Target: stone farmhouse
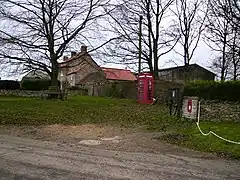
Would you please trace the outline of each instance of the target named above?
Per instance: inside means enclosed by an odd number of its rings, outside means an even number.
[[[109,68],[101,67],[96,63],[88,52],[87,50],[87,46],[82,46],[80,52],[71,52],[71,57],[64,56],[62,61],[64,62],[60,63],[60,67],[59,80],[63,82],[67,82],[70,86],[81,86],[79,87],[87,86],[93,84],[94,84],[123,81],[135,81],[137,80],[134,74],[129,70],[123,69]]]

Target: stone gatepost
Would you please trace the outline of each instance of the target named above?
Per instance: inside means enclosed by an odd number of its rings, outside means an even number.
[[[195,119],[196,121],[198,114],[199,98],[197,97],[184,96],[183,98],[182,105],[182,117],[184,117],[190,119]]]

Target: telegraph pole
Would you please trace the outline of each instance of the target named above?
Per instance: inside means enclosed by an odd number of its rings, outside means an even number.
[[[141,59],[142,47],[142,43],[141,39],[142,35],[142,22],[143,16],[140,16],[139,27],[139,62],[138,69],[139,67],[138,72],[139,75],[141,72]]]

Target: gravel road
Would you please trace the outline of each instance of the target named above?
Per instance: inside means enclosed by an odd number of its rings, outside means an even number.
[[[28,138],[23,138],[6,135],[0,135],[0,180],[38,180],[36,179],[52,180],[56,179],[63,180],[77,180],[81,179],[85,180],[148,180],[165,179],[169,180],[188,179],[204,179],[209,180],[230,179],[235,180],[240,179],[240,161],[225,160],[213,158],[196,158],[189,156],[182,156],[171,153],[149,153],[116,151],[105,149],[95,146],[88,146],[76,144],[69,144],[56,142],[35,140]]]

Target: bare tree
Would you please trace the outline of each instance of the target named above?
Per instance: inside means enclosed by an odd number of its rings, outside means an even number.
[[[219,9],[222,9],[224,13],[223,12],[224,17],[225,17],[230,21],[233,28],[233,35],[230,46],[230,51],[232,56],[232,60],[233,68],[232,70],[233,80],[237,80],[240,75],[240,33],[240,5],[238,0],[224,0],[228,2],[221,3]]]
[[[226,71],[228,69],[229,63],[227,60],[227,57],[228,45],[230,41],[230,37],[232,32],[232,27],[229,20],[223,16],[219,15],[219,12],[218,7],[215,6],[215,0],[211,0],[209,4],[210,9],[207,18],[206,27],[206,31],[205,35],[206,41],[205,41],[212,50],[219,53],[221,57],[217,57],[217,61],[215,62],[214,63],[217,68],[216,62],[218,64],[218,68],[221,69],[220,76],[221,81],[225,81]],[[218,61],[222,61],[221,63]]]
[[[230,79],[231,67],[232,69],[231,64],[232,66],[231,61],[231,57],[230,55],[226,53],[225,60],[225,61],[222,60],[223,57],[220,55],[221,56],[216,56],[213,60],[211,66],[210,64],[210,68],[214,70],[218,74],[220,74],[220,80],[223,81],[227,79]],[[223,61],[224,62],[224,66],[223,63]]]
[[[237,27],[240,28],[240,7],[239,0],[224,0],[217,2],[216,0],[216,5],[219,9],[220,11],[221,9],[221,15],[228,19],[229,21]]]
[[[240,75],[240,45],[239,47],[240,41],[240,36],[238,28],[236,26],[234,27],[233,28],[232,37],[230,42],[229,45],[229,52],[228,52],[230,56],[231,60],[232,67],[230,73],[232,75],[232,79],[235,80],[237,80]]]
[[[64,52],[72,46],[77,41],[81,43],[86,42],[87,37],[89,37],[91,32],[89,32],[92,25],[97,23],[97,20],[107,14],[109,12],[103,12],[103,6],[107,6],[108,0],[77,0],[79,1],[71,0],[0,0],[1,5],[0,10],[1,27],[0,28],[0,41],[4,42],[4,45],[0,47],[0,57],[12,65],[23,65],[25,69],[38,69],[47,72],[51,78],[51,83],[53,86],[57,85],[57,79],[59,71],[59,64],[58,60],[62,57]]]
[[[209,67],[215,71],[216,73],[220,75],[219,77],[221,81],[228,80],[233,80],[235,81],[239,79],[240,73],[240,63],[239,56],[237,53],[233,54],[232,49],[229,49],[229,51],[225,53],[225,61],[222,60],[222,55],[217,56],[213,59],[212,63]],[[223,64],[224,62],[224,66]]]
[[[231,73],[235,81],[238,75],[237,73],[239,66],[239,58],[238,54],[239,48],[238,46],[239,38],[238,28],[224,12],[230,12],[231,7],[227,6],[229,1],[227,0],[210,0],[209,3],[209,12],[207,17],[206,28],[207,30],[205,34],[206,42],[211,49],[219,54],[213,64],[214,67],[220,69],[220,77],[221,81],[225,81],[227,74],[229,78]]]
[[[176,0],[176,7],[172,11],[175,15],[177,19],[178,25],[176,29],[177,32],[180,36],[179,44],[183,47],[183,53],[177,52],[180,55],[184,58],[184,64],[187,66],[190,62],[192,58],[200,40],[202,32],[203,32],[204,28],[204,23],[206,18],[207,10],[207,5],[201,0]]]
[[[174,0],[133,0],[131,1],[123,0],[123,4],[120,5],[111,15],[111,26],[112,32],[117,34],[122,37],[109,46],[107,54],[114,57],[117,62],[121,62],[125,64],[137,64],[138,60],[139,47],[138,43],[139,39],[139,17],[142,16],[142,33],[141,37],[142,45],[141,51],[142,55],[142,61],[143,65],[142,68],[148,68],[154,75],[156,78],[158,75],[159,61],[161,57],[171,51],[174,47],[178,40],[177,36],[171,33],[171,25],[166,26],[167,22],[167,17],[169,17],[169,8],[172,4]]]

